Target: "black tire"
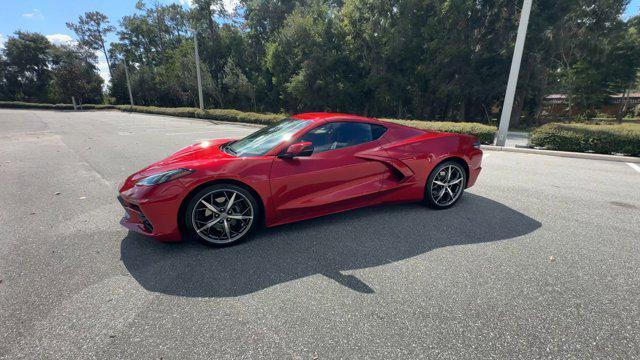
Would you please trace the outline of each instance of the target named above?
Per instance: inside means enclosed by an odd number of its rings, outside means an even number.
[[[212,185],[202,189],[192,196],[185,212],[186,227],[191,237],[209,246],[222,247],[237,244],[249,238],[261,222],[261,209],[254,195],[244,188],[233,184],[220,183]],[[228,206],[231,199],[234,199],[229,210]],[[245,219],[251,214],[251,219]],[[238,231],[235,235],[233,230]],[[225,200],[220,201],[224,196]]]
[[[465,170],[457,161],[444,161],[435,167],[429,176],[426,183],[424,201],[430,207],[437,210],[441,210],[449,208],[456,204],[462,196],[466,187],[467,181],[467,175]],[[447,180],[447,175],[451,176],[450,182],[458,181],[458,183],[446,186],[437,184],[440,183],[446,184],[450,183],[442,180]],[[451,169],[452,172],[448,174]],[[435,181],[439,183],[434,184]]]

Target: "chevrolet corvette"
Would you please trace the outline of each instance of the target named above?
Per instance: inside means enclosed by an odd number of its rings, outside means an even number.
[[[432,208],[440,210],[453,206],[461,197],[465,189],[474,184],[481,170],[482,153],[478,139],[472,136],[423,130],[359,116],[331,113],[307,113],[290,117],[263,128],[241,139],[215,139],[194,144],[129,176],[121,187],[118,198],[125,210],[121,224],[130,230],[150,236],[162,241],[179,241],[185,238],[195,238],[209,245],[222,246],[233,244],[245,239],[259,226],[274,226],[377,204],[422,201]]]

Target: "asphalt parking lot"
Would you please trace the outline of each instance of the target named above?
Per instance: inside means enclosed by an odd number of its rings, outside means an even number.
[[[640,172],[625,163],[487,151],[480,179],[455,208],[436,212],[417,204],[369,208],[264,230],[242,245],[216,250],[195,243],[163,244],[128,232],[117,223],[124,213],[116,199],[117,185],[130,173],[200,139],[243,136],[256,130],[256,126],[116,112],[72,112],[0,110],[0,357],[5,358],[238,358],[317,359],[466,358],[640,358]]]

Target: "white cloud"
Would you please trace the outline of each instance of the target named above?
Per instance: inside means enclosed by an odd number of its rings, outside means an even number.
[[[7,39],[4,35],[0,33],[0,51],[2,48],[3,50],[5,46],[5,42],[7,41]]]
[[[234,13],[236,8],[240,5],[240,0],[223,0],[222,5],[222,6],[228,13],[232,14]],[[193,0],[178,0],[177,2],[183,6],[192,7],[193,5]]]
[[[71,38],[71,36],[64,34],[52,34],[50,35],[46,35],[46,37],[52,44],[57,45],[73,45],[77,43],[74,39]]]
[[[40,10],[36,9],[35,9],[31,12],[22,14],[22,17],[27,19],[34,20],[43,20],[44,18],[44,16]]]
[[[238,0],[223,0],[223,5],[227,12],[232,13],[234,13],[236,8],[240,5],[240,1]]]

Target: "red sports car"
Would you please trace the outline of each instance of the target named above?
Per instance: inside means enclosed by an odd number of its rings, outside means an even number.
[[[290,117],[263,128],[242,139],[216,139],[192,145],[128,177],[120,190],[119,199],[127,212],[121,222],[128,229],[166,241],[179,241],[185,237],[191,236],[211,245],[229,245],[244,239],[256,228],[263,224],[268,227],[382,203],[421,201],[436,209],[447,209],[459,200],[464,190],[474,184],[481,170],[482,153],[479,141],[474,136],[427,131],[359,116],[330,113],[308,113]]]

